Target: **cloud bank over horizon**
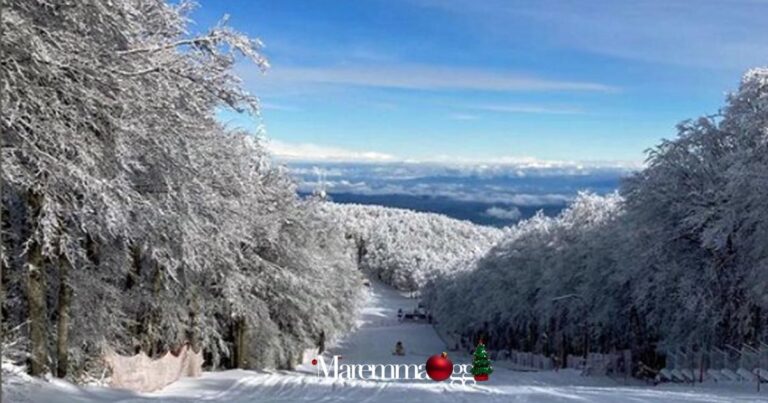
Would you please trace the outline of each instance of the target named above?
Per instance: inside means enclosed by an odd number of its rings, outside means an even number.
[[[299,195],[309,195],[321,191],[335,202],[386,206],[442,214],[458,219],[468,220],[477,224],[503,227],[530,217],[540,211],[549,216],[556,215],[583,191],[605,195],[614,192],[619,188],[621,178],[632,173],[633,169],[622,167],[530,164],[471,164],[421,163],[394,161],[380,162],[336,162],[324,161],[302,162],[293,160],[281,162],[296,180]]]
[[[450,155],[436,155],[426,158],[407,158],[387,153],[368,150],[360,150],[309,143],[293,143],[272,139],[265,139],[264,146],[277,161],[289,163],[384,163],[450,165],[513,166],[521,168],[572,168],[577,170],[587,168],[611,168],[632,170],[641,168],[644,162],[638,161],[608,160],[581,161],[553,160],[542,159],[531,156],[491,156],[484,158],[478,158]]]
[[[564,205],[575,197],[579,191],[590,191],[602,194],[613,192],[617,189],[620,178],[630,174],[634,170],[624,167],[558,165],[508,164],[491,165],[483,164],[455,164],[392,162],[374,162],[282,161],[297,180],[300,193],[310,193],[321,189],[330,194],[352,194],[370,196],[397,195],[436,199],[440,198],[466,202],[497,203],[505,206],[504,210],[496,209],[485,212],[491,216],[510,218],[514,211],[508,206],[523,206]]]
[[[274,139],[266,140],[266,149],[278,160],[299,161],[347,162],[377,162],[394,161],[397,159],[393,155],[372,151],[360,151],[337,147],[320,145],[309,143],[288,143]]]

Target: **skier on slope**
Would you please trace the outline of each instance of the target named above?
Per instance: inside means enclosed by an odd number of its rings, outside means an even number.
[[[405,354],[405,350],[402,342],[401,341],[397,341],[393,355],[404,356]]]

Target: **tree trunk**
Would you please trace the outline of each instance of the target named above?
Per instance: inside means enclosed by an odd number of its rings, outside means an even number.
[[[66,256],[60,253],[59,260],[59,265],[60,283],[58,305],[57,311],[58,315],[57,332],[57,376],[61,378],[66,377],[69,364],[69,360],[68,347],[69,343],[70,311],[71,299],[70,274],[71,266]]]
[[[2,176],[0,173],[0,344],[4,339],[4,330],[2,314],[5,297],[5,288],[3,282],[3,274],[6,269],[6,263],[7,259],[5,253],[5,236],[7,225],[7,218],[9,214],[6,210],[3,196],[4,196],[3,190],[5,189],[4,183],[2,181]],[[0,370],[0,403],[2,400],[2,370]],[[0,350],[0,356],[2,353]]]
[[[3,273],[6,268],[5,243],[5,237],[2,235],[5,233],[6,215],[7,214],[4,207],[3,195],[2,191],[5,187],[0,184],[0,225],[3,227],[0,227],[0,344],[4,339],[4,330],[2,314],[4,304],[5,292],[5,288],[3,284]],[[0,368],[0,403],[2,400],[2,371]],[[2,355],[2,351],[0,351],[0,355]]]
[[[142,257],[141,252],[141,248],[138,243],[132,242],[130,245],[131,263],[131,267],[128,273],[126,280],[125,289],[128,290],[132,289],[135,286],[141,281],[141,259]]]
[[[568,362],[567,360],[568,356],[568,340],[567,336],[563,333],[561,340],[560,353],[560,357],[561,367],[563,368],[567,368]]]
[[[34,376],[42,375],[46,370],[47,356],[45,291],[43,267],[42,268],[43,261],[41,252],[41,248],[38,242],[33,241],[28,252],[27,287],[27,296],[29,308],[29,330],[31,359],[30,374]]]
[[[164,275],[164,270],[162,265],[155,263],[155,271],[152,286],[152,307],[149,313],[145,318],[145,324],[143,327],[146,332],[144,347],[147,354],[152,357],[159,352],[157,347],[159,339],[156,332],[161,328],[159,311],[160,309],[160,297],[163,289]]]
[[[319,354],[322,354],[325,350],[326,338],[324,329],[323,331],[322,329],[319,336],[318,345],[318,350]]]
[[[199,352],[201,348],[200,345],[200,336],[199,329],[201,325],[199,322],[199,305],[198,298],[194,292],[190,299],[188,309],[188,319],[189,319],[187,331],[187,342],[194,351]]]
[[[234,322],[234,355],[233,353],[234,361],[233,365],[237,368],[246,368],[246,355],[247,351],[246,342],[246,330],[247,328],[245,319],[241,317]]]
[[[142,280],[141,277],[141,268],[142,260],[141,249],[138,243],[132,241],[129,246],[131,261],[131,265],[128,270],[125,285],[125,290],[129,291],[136,287],[141,287]],[[142,349],[142,345],[141,341],[142,337],[142,329],[143,325],[142,318],[143,313],[139,309],[136,314],[136,318],[135,323],[130,326],[130,331],[138,342],[133,347],[134,353],[138,354]],[[135,294],[128,294],[133,298]]]
[[[5,254],[5,237],[1,234],[4,234],[6,213],[4,200],[4,191],[6,187],[4,181],[3,164],[0,162],[0,361],[2,361],[2,350],[1,346],[4,339],[3,323],[2,316],[2,309],[4,305],[4,289],[2,281],[3,272],[5,268],[5,263],[6,259]],[[0,403],[3,401],[2,385],[2,370],[0,367]],[[4,1],[0,0],[0,18],[2,17],[2,13],[5,5]],[[5,52],[0,51],[0,59],[5,59]],[[3,150],[3,144],[2,137],[0,137],[0,150]],[[0,28],[0,36],[5,34],[4,29]],[[1,110],[3,105],[0,105]]]
[[[363,259],[366,254],[366,247],[365,242],[361,236],[357,241],[357,261],[358,269],[360,269],[363,261]]]
[[[29,369],[32,376],[39,376],[46,372],[47,368],[46,309],[45,281],[43,264],[42,247],[39,241],[35,238],[36,234],[32,234],[32,238],[27,251],[27,295],[29,311],[30,365]],[[34,227],[38,221],[43,199],[40,195],[30,192],[28,196],[28,205],[31,213],[30,224]]]

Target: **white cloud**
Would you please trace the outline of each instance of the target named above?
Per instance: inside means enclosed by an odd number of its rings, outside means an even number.
[[[585,161],[563,160],[554,160],[542,159],[530,156],[499,156],[476,158],[451,155],[438,155],[423,159],[414,159],[404,160],[404,162],[423,164],[436,164],[444,166],[463,167],[468,167],[475,171],[486,171],[501,168],[513,167],[527,169],[555,169],[571,171],[575,173],[582,170],[594,168],[608,168],[637,169],[644,166],[643,161],[607,160]]]
[[[265,79],[272,82],[308,83],[430,90],[474,90],[499,92],[522,91],[566,91],[615,92],[617,88],[606,84],[593,82],[546,79],[529,75],[474,68],[461,68],[414,64],[398,64],[385,66],[377,65],[309,67],[290,67],[274,66],[267,73]]]
[[[300,190],[310,192],[318,187],[317,179],[322,177],[323,183],[329,193],[351,193],[363,195],[398,195],[445,198],[455,200],[487,203],[483,210],[496,206],[500,208],[483,212],[500,217],[504,216],[510,219],[515,215],[514,208],[563,205],[572,200],[578,190],[585,189],[600,193],[613,191],[620,177],[632,171],[616,167],[528,167],[517,165],[458,165],[454,164],[387,162],[368,162],[290,161],[286,164],[298,180]]]
[[[556,169],[574,174],[580,174],[585,169],[600,168],[637,169],[642,167],[645,163],[638,161],[583,161],[549,160],[528,156],[501,156],[477,158],[452,155],[436,155],[424,158],[405,158],[395,155],[381,152],[366,150],[355,150],[334,146],[321,145],[310,143],[291,143],[273,139],[267,139],[265,145],[272,155],[281,160],[334,162],[387,163],[401,163],[405,166],[421,165],[426,167],[433,165],[437,167],[462,167],[473,172],[492,172],[500,169],[505,170],[511,167],[518,169]]]
[[[768,4],[765,0],[721,1],[704,1],[694,2],[661,0],[627,1],[598,0],[587,2],[566,2],[558,0],[544,0],[521,2],[511,2],[504,0],[409,0],[419,5],[435,8],[461,16],[474,31],[478,30],[486,36],[491,35],[512,49],[523,40],[534,40],[546,45],[583,50],[594,53],[639,61],[697,67],[742,69],[764,63],[768,45],[764,39],[768,33],[768,26],[765,22]],[[529,35],[522,38],[508,27],[522,22],[531,26]]]
[[[449,119],[454,120],[477,120],[479,117],[476,115],[460,113],[456,113],[449,115]]]
[[[264,110],[290,111],[300,111],[301,109],[290,105],[278,104],[273,103],[269,102],[260,102],[260,108]]]
[[[278,159],[308,161],[344,161],[367,162],[381,162],[394,161],[395,157],[389,154],[371,151],[361,151],[329,146],[325,146],[308,143],[288,143],[276,140],[269,140],[266,144],[267,149]]]
[[[514,194],[504,200],[519,206],[529,206],[552,205],[564,204],[570,201],[574,195],[570,194],[549,193],[547,194]]]
[[[527,104],[510,104],[506,105],[481,105],[467,106],[471,109],[493,112],[508,113],[520,113],[543,114],[581,114],[585,112],[579,108],[569,107],[547,106]]]
[[[496,206],[494,206],[489,208],[485,211],[485,215],[505,220],[514,221],[518,220],[522,217],[522,213],[517,207],[513,207],[508,209]]]

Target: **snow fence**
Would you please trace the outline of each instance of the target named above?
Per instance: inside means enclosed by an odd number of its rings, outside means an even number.
[[[660,371],[660,380],[676,382],[702,382],[706,380],[721,381],[755,382],[759,391],[761,383],[768,383],[768,345],[761,343],[758,347],[746,345],[739,347],[727,345],[723,350],[715,348],[706,350],[691,348],[681,348],[667,352],[666,367]]]
[[[124,356],[109,350],[104,356],[104,360],[112,373],[110,384],[111,387],[140,392],[151,392],[162,388],[174,382],[183,377],[199,377],[202,372],[203,358],[202,351],[196,352],[187,345],[176,352],[169,352],[157,359],[152,359],[143,352],[133,356]]]
[[[621,350],[613,353],[589,353],[586,357],[573,355],[568,355],[564,367],[581,371],[582,375],[622,376],[626,377],[631,376],[632,353],[628,350]],[[524,352],[513,350],[504,350],[492,352],[493,358],[501,362],[508,362],[514,367],[521,369],[532,370],[556,370],[561,366],[555,362],[551,356],[529,352]]]

